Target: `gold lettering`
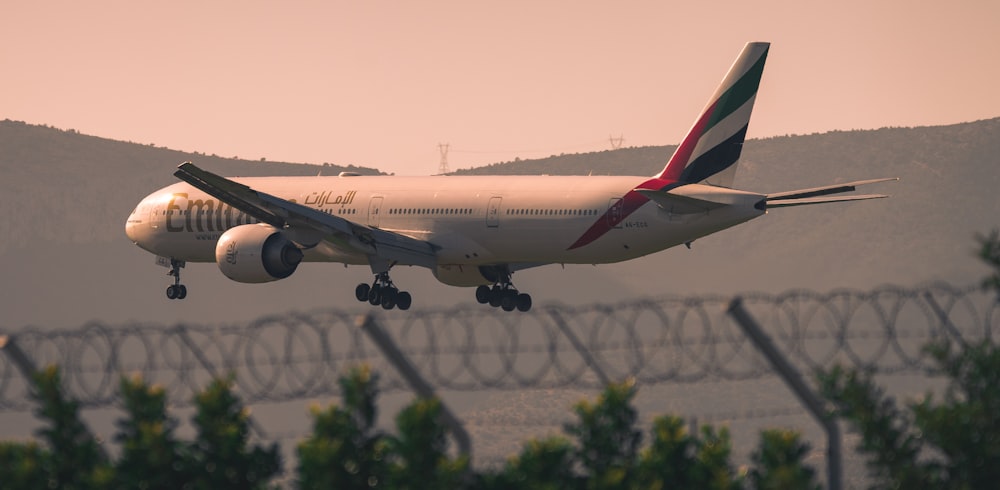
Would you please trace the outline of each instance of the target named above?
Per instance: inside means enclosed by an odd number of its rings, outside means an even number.
[[[166,208],[166,226],[168,232],[180,232],[184,231],[184,226],[177,226],[173,224],[173,216],[175,215],[174,211],[176,210],[178,215],[180,215],[181,207],[175,202],[179,198],[187,199],[188,194],[184,193],[174,193],[172,196]]]
[[[223,203],[224,202],[220,201],[216,210],[214,214],[215,220],[215,227],[216,231],[223,231]]]
[[[194,231],[192,224],[192,216],[194,216],[194,224],[197,228],[197,232],[210,231],[214,231],[211,220],[209,216],[214,209],[214,201],[210,199],[206,200],[188,200],[186,226],[189,232]]]

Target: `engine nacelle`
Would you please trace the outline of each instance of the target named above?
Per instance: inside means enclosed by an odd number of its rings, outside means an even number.
[[[435,278],[446,285],[462,287],[469,287],[494,284],[497,280],[497,275],[491,268],[482,266],[446,264],[447,265],[438,265],[433,271]]]
[[[218,266],[224,275],[234,281],[246,283],[259,283],[275,281],[289,277],[296,269],[303,257],[302,251],[293,243],[283,236],[280,230],[268,225],[258,224],[236,226],[222,234],[217,243],[215,253]]]

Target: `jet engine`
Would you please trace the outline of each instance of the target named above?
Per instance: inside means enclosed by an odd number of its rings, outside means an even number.
[[[215,252],[217,264],[224,275],[234,281],[246,283],[259,283],[275,281],[289,277],[296,269],[303,257],[302,251],[292,242],[285,237],[279,229],[263,224],[251,224],[234,227],[222,234],[217,243]]]

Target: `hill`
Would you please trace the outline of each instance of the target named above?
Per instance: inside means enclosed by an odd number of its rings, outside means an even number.
[[[695,242],[695,249],[708,246],[710,259],[700,265],[713,279],[702,281],[703,274],[685,276],[685,282],[699,290],[728,276],[726,283],[715,286],[728,290],[730,280],[747,287],[751,281],[747,274],[733,276],[734,268],[759,274],[762,289],[773,283],[826,289],[838,286],[866,287],[885,282],[909,283],[935,280],[968,281],[980,267],[971,255],[974,235],[998,227],[1000,172],[1000,118],[946,126],[847,131],[746,141],[735,182],[737,188],[760,192],[772,192],[880,177],[901,177],[901,181],[864,189],[892,195],[889,200],[774,210],[768,216]],[[544,159],[502,163],[455,173],[463,174],[502,174],[653,175],[660,170],[676,146],[631,148],[583,155],[562,155]],[[662,266],[659,255],[647,259]],[[635,272],[641,275],[649,265]]]
[[[676,149],[676,144],[667,146],[634,147],[579,154],[566,154],[545,158],[502,162],[480,167],[457,170],[451,174],[456,175],[633,175],[652,175],[658,172]]]
[[[777,292],[800,287],[828,290],[840,287],[869,288],[885,283],[913,284],[937,280],[967,284],[985,272],[973,255],[973,235],[997,227],[1000,203],[995,194],[1000,183],[1000,118],[950,126],[848,131],[747,141],[736,179],[738,189],[772,192],[878,177],[900,177],[902,181],[877,185],[869,190],[891,194],[891,199],[774,210],[751,222],[696,241],[692,250],[677,248],[629,262],[603,266],[542,267],[517,273],[518,288],[532,293],[540,305],[555,301],[573,304],[667,294],[733,293],[750,290]],[[4,328],[34,323],[46,326],[78,326],[91,319],[173,322],[241,321],[276,312],[334,306],[362,309],[352,298],[355,284],[370,281],[369,268],[314,264],[301,268],[289,279],[265,285],[242,285],[227,280],[211,265],[190,265],[183,273],[191,295],[182,304],[165,300],[166,271],[124,237],[123,222],[134,204],[151,191],[173,182],[172,170],[180,161],[193,160],[216,172],[232,175],[310,175],[345,170],[377,174],[374,169],[239,160],[181,152],[7,121],[0,123],[0,226],[5,235],[0,245],[0,266],[5,271],[0,309],[5,312]],[[492,165],[464,173],[605,174],[653,175],[669,157],[674,147],[635,148]],[[473,304],[472,291],[438,284],[425,269],[403,268],[393,271],[396,283],[420,292],[414,307]]]
[[[183,161],[193,161],[226,175],[256,176],[279,175],[315,175],[320,171],[330,174],[347,171],[369,174],[379,173],[376,169],[358,167],[324,166],[264,161],[253,161],[183,152],[147,145],[111,140],[48,127],[6,120],[0,122],[0,167],[3,177],[0,181],[0,201],[3,211],[0,215],[0,229],[8,230],[0,246],[0,253],[10,249],[55,240],[73,243],[107,242],[120,239],[123,219],[132,206],[151,191],[177,181],[172,176],[172,169]]]

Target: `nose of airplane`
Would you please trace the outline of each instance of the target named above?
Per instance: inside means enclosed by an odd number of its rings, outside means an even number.
[[[125,224],[125,233],[130,240],[134,243],[137,243],[139,239],[139,232],[138,228],[140,225],[141,221],[136,218],[136,211],[133,211],[128,218]]]

